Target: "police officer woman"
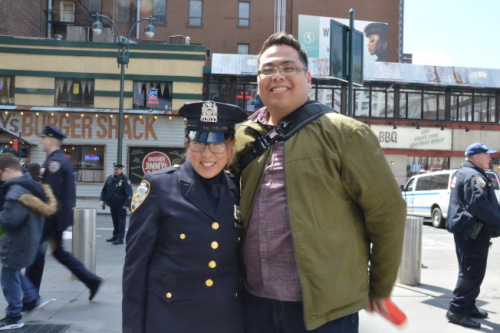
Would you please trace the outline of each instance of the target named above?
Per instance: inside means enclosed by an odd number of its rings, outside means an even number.
[[[246,113],[237,106],[209,101],[185,104],[178,112],[187,119],[185,144],[187,159],[184,164],[146,174],[133,196],[131,206],[132,213],[126,238],[126,253],[123,277],[123,292],[122,315],[124,333],[161,333],[166,331],[180,333],[243,332],[243,318],[238,288],[240,276],[238,260],[238,251],[242,228],[239,222],[238,189],[225,169],[232,161],[233,156],[235,124],[247,119]]]

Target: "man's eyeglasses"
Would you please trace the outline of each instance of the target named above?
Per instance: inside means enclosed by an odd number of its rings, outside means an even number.
[[[268,66],[262,67],[258,72],[259,75],[270,76],[274,75],[279,69],[280,74],[286,76],[292,75],[299,71],[307,71],[308,67],[299,67],[295,65],[291,64],[287,64],[280,66],[276,67]]]
[[[225,152],[227,147],[227,143],[223,142],[215,143],[204,143],[196,141],[189,141],[188,144],[189,149],[193,152],[202,152],[205,150],[205,146],[208,146],[210,151],[215,154],[221,154]]]

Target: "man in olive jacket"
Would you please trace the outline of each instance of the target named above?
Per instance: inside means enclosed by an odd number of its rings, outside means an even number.
[[[394,177],[376,137],[369,127],[351,118],[330,112],[311,122],[286,141],[277,141],[249,163],[241,172],[241,216],[245,226],[246,234],[242,249],[246,274],[244,295],[246,332],[358,332],[358,311],[369,306],[377,312],[385,312],[384,300],[390,296],[400,262],[406,213],[406,206]],[[258,78],[259,95],[265,106],[253,114],[236,132],[236,154],[240,162],[250,150],[255,140],[277,126],[284,117],[308,104],[308,91],[311,87],[311,75],[307,68],[307,57],[300,45],[291,35],[278,33],[271,36],[264,44],[258,57]],[[273,318],[273,311],[277,306],[283,310],[279,319]]]

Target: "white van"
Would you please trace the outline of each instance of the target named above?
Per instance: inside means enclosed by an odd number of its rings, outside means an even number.
[[[402,195],[407,204],[407,215],[424,217],[424,219],[431,219],[433,226],[437,228],[442,228],[446,220],[450,198],[451,188],[450,186],[453,176],[457,169],[449,170],[426,173],[414,176],[409,179],[405,186],[402,186]],[[486,173],[493,184],[497,198],[500,205],[500,192],[499,179],[497,174],[490,170],[486,170]]]

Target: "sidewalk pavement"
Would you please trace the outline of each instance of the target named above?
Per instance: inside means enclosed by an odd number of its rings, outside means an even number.
[[[124,245],[115,246],[105,241],[112,233],[111,215],[99,214],[97,218],[96,257],[96,273],[103,278],[104,282],[92,303],[88,301],[89,291],[80,281],[71,278],[71,273],[48,254],[41,289],[42,298],[55,299],[43,308],[24,315],[25,327],[11,332],[70,333],[110,333],[121,332],[121,280],[125,249]],[[407,323],[401,327],[396,327],[378,314],[372,314],[365,311],[360,312],[360,333],[390,333],[394,332],[423,333],[457,333],[475,331],[446,322],[445,315],[457,277],[458,271],[452,235],[445,230],[439,230],[427,225],[423,226],[421,285],[411,286],[396,284],[392,297],[393,302],[405,312],[408,318]],[[490,313],[489,318],[480,321],[483,327],[478,332],[500,332],[500,240],[495,239],[490,250],[488,270],[478,300],[478,306]],[[71,231],[65,241],[65,248],[71,252]],[[0,296],[0,308],[7,307],[4,298]]]

